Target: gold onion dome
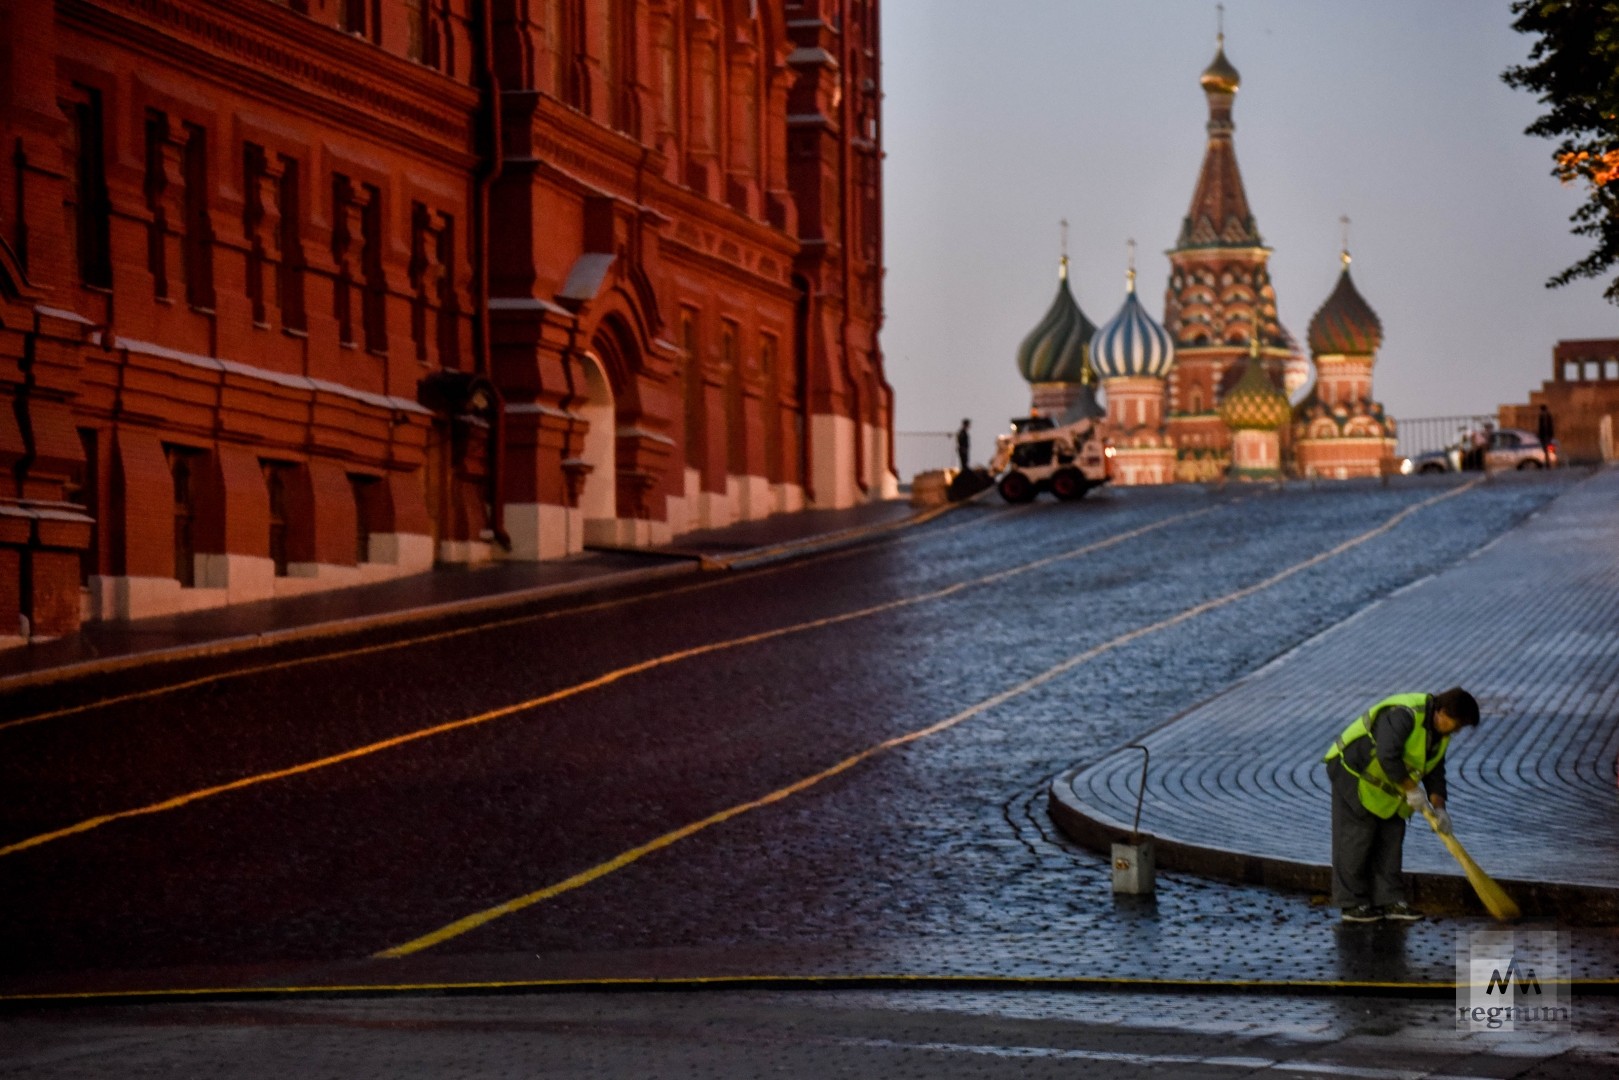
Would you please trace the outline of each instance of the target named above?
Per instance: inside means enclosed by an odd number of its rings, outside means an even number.
[[[1061,264],[1059,288],[1046,314],[1019,346],[1016,358],[1020,372],[1029,383],[1094,383],[1095,379],[1090,367],[1089,347],[1095,328],[1079,307],[1069,286],[1066,255]]]
[[[1254,339],[1241,377],[1223,399],[1219,411],[1222,421],[1232,430],[1249,430],[1272,431],[1284,426],[1291,420],[1291,407],[1286,397],[1275,385],[1259,358],[1258,341]]]
[[[1223,52],[1223,33],[1219,36],[1216,57],[1200,76],[1200,83],[1205,92],[1216,92],[1235,94],[1240,86],[1240,74],[1228,60]]]
[[[1382,331],[1380,320],[1358,291],[1351,278],[1347,251],[1343,256],[1343,271],[1333,292],[1313,317],[1309,326],[1308,340],[1311,351],[1317,356],[1339,354],[1368,355],[1376,352],[1381,343]]]

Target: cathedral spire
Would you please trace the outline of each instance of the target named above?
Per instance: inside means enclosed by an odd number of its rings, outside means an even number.
[[[1208,140],[1204,159],[1188,215],[1184,220],[1177,248],[1216,247],[1259,247],[1263,244],[1248,203],[1234,152],[1232,106],[1241,82],[1240,75],[1224,55],[1223,10],[1222,27],[1217,37],[1217,51],[1214,59],[1199,77],[1209,106]]]

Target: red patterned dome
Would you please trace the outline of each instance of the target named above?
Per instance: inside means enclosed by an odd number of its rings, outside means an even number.
[[[1343,272],[1333,292],[1311,320],[1308,333],[1309,346],[1314,355],[1346,354],[1365,355],[1375,353],[1381,343],[1382,331],[1380,320],[1354,286],[1346,260]]]

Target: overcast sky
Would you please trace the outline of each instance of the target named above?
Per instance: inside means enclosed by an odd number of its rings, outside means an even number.
[[[1243,78],[1234,109],[1236,153],[1251,206],[1266,243],[1282,321],[1300,342],[1339,274],[1340,215],[1348,215],[1355,282],[1385,326],[1372,389],[1396,418],[1491,412],[1502,402],[1521,402],[1551,374],[1551,348],[1561,338],[1619,337],[1619,309],[1603,302],[1599,280],[1547,291],[1543,282],[1590,250],[1566,221],[1582,194],[1549,176],[1551,142],[1522,134],[1542,109],[1531,96],[1501,83],[1500,71],[1525,59],[1532,40],[1511,30],[1507,0],[1228,0],[1225,13],[1226,53]],[[882,0],[887,319],[882,339],[899,432],[948,430],[971,415],[980,458],[1009,417],[1027,412],[1029,393],[1015,366],[1015,348],[1047,309],[1056,288],[1060,218],[1070,220],[1071,274],[1081,308],[1097,325],[1114,315],[1123,299],[1127,237],[1138,241],[1138,289],[1153,316],[1161,320],[1168,261],[1202,161],[1208,109],[1197,78],[1215,54],[1214,0]]]

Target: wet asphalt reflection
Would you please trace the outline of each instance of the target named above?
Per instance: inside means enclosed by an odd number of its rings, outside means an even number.
[[[591,869],[655,838],[799,782],[876,745],[929,727],[1098,645],[1254,583],[1358,535],[1444,489],[1421,485],[1103,492],[1079,504],[975,505],[882,543],[658,590],[588,611],[560,609],[483,631],[237,677],[0,732],[0,845],[520,704],[641,664],[658,663],[558,700],[0,855],[0,952],[11,980],[73,979],[114,971],[223,971],[356,960]],[[940,733],[908,743],[423,952],[423,964],[518,956],[526,973],[964,972],[1043,975],[1112,970],[1178,975],[1215,969],[1228,978],[1358,978],[1364,952],[1305,898],[1168,876],[1155,904],[1116,905],[1104,862],[1061,841],[1042,812],[1049,778],[1152,728],[1396,588],[1462,559],[1578,479],[1567,475],[1481,486],[1416,513],[1385,534],[1251,596],[1111,650]],[[1400,938],[1398,964],[1446,979],[1455,928],[1431,923]]]

